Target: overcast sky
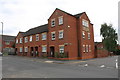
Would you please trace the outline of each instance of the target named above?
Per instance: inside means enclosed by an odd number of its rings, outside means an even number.
[[[26,31],[31,28],[41,25],[46,24],[48,21],[48,19],[55,9],[58,8],[63,10],[69,13],[74,14],[80,13],[85,11],[93,24],[94,24],[94,31],[95,41],[101,41],[100,32],[101,23],[102,24],[105,22],[109,24],[109,23],[113,24],[113,26],[116,30],[118,33],[118,1],[120,0],[0,0],[0,22],[3,22],[4,24],[4,34],[9,35],[11,35],[16,36],[19,31]],[[0,26],[2,26],[1,23]],[[1,27],[0,30],[1,32]]]

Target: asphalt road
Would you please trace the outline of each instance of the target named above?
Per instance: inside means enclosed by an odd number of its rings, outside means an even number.
[[[79,61],[69,61],[62,64],[56,63],[49,63],[44,60],[48,60],[46,59],[38,59],[30,58],[15,56],[4,56],[2,62],[2,77],[5,78],[118,78],[118,69],[116,69],[114,64],[115,64],[113,60],[117,59],[117,57],[111,57],[103,59],[95,59],[83,61],[77,60]],[[105,67],[100,67],[101,65],[105,64]],[[85,64],[88,64],[88,66],[85,66]],[[102,62],[100,65],[101,60]],[[64,62],[63,60],[62,62]],[[106,67],[107,66],[109,67]]]
[[[2,57],[0,55],[0,80],[2,77]]]

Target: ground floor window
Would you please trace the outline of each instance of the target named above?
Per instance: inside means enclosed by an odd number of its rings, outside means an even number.
[[[85,45],[83,45],[83,52],[85,52]]]
[[[22,47],[20,47],[20,52],[22,52]]]
[[[91,52],[91,45],[89,45],[89,52]]]
[[[88,45],[86,45],[86,52],[88,52]]]
[[[28,47],[25,47],[24,50],[26,52],[28,52]]]
[[[46,45],[42,45],[42,52],[47,52],[47,46]]]
[[[59,51],[60,53],[64,53],[64,45],[60,45],[59,47]]]

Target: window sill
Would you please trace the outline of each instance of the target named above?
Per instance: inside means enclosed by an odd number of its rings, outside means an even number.
[[[56,26],[51,26],[51,28],[52,28]]]
[[[59,38],[59,40],[63,40],[63,38]]]
[[[63,22],[62,24],[58,24],[59,26],[63,25]]]

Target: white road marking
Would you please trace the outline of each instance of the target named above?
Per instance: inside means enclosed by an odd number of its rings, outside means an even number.
[[[99,66],[102,68],[106,66],[104,65]]]
[[[48,63],[53,63],[53,61],[44,61]]]

